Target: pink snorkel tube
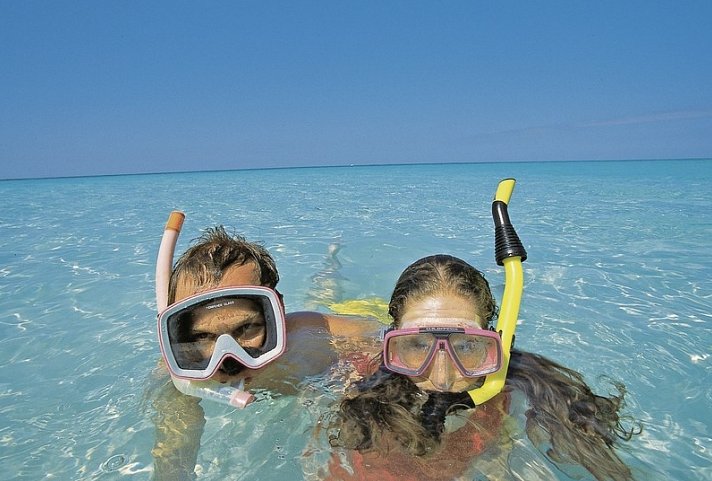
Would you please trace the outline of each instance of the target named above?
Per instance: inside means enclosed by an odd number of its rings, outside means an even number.
[[[165,228],[159,249],[156,267],[156,295],[157,309],[159,313],[168,307],[169,282],[172,270],[175,247],[186,215],[178,211],[173,211],[170,215]],[[243,390],[244,380],[240,381],[237,387],[211,380],[197,381],[178,378],[171,374],[172,382],[177,389],[184,394],[215,401],[237,408],[243,408],[254,400],[253,395]]]
[[[175,248],[185,217],[184,213],[177,211],[172,211],[165,227],[158,253],[156,268],[156,293],[157,309],[159,313],[168,307],[169,282],[172,271],[172,267]]]

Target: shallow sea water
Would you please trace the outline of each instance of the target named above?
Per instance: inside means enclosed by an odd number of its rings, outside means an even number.
[[[525,264],[525,288],[516,345],[552,358],[583,373],[596,391],[612,391],[604,375],[626,384],[627,414],[641,421],[645,430],[618,451],[640,479],[712,480],[712,229],[712,160],[680,161],[471,164],[290,169],[11,181],[0,182],[0,447],[3,479],[110,480],[151,478],[154,432],[145,391],[159,354],[155,328],[154,263],[167,213],[176,208],[188,214],[176,252],[182,252],[205,227],[222,224],[264,244],[276,258],[289,311],[305,308],[314,286],[311,278],[323,268],[329,244],[341,244],[340,295],[344,298],[387,297],[400,271],[425,254],[451,253],[484,270],[498,298],[502,297],[503,271],[494,263],[490,205],[498,180],[512,176],[518,180],[509,212],[530,257]],[[320,416],[340,394],[341,386],[333,373],[307,380],[300,395],[271,397],[253,406],[249,416],[220,405],[205,405],[207,420],[197,467],[200,479],[312,479],[329,451],[313,433]],[[513,479],[572,479],[576,471],[560,472],[521,435],[509,460]]]

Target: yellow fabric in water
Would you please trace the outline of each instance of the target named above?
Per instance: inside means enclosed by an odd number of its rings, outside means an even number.
[[[341,302],[328,304],[328,308],[334,313],[342,315],[353,315],[376,318],[381,322],[385,324],[390,324],[391,320],[388,314],[388,302],[381,298],[375,297],[360,299],[352,299]]]

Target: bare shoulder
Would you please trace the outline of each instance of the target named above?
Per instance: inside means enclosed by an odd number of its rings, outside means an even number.
[[[300,311],[287,314],[286,318],[288,329],[296,327],[325,327],[332,335],[348,337],[376,337],[379,333],[382,325],[377,319],[364,317],[328,314],[311,311]]]

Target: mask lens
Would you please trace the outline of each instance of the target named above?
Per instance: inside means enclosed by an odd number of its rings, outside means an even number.
[[[499,361],[499,356],[498,341],[496,338],[462,333],[452,333],[449,337],[450,346],[453,352],[469,375],[475,374],[479,375],[492,372],[498,369]]]
[[[422,368],[427,360],[434,346],[436,339],[431,333],[415,333],[413,334],[395,336],[390,339],[390,344],[389,349],[392,358],[397,358],[397,363],[410,370],[416,371]]]
[[[274,325],[274,315],[270,302],[259,297],[241,296],[234,295],[207,299],[190,305],[170,315],[166,322],[171,351],[179,368],[189,370],[205,370],[216,350],[221,357],[226,352],[234,355],[246,355],[254,359],[275,345],[274,336],[270,336],[269,321]],[[239,353],[232,352],[235,342],[242,348]]]
[[[430,328],[414,328],[396,329],[388,332],[385,337],[384,354],[385,368],[409,376],[422,376],[435,358],[434,353],[437,348],[442,355],[449,353],[448,363],[452,363],[464,377],[478,377],[490,374],[501,368],[501,346],[499,337],[495,334],[479,329],[437,326]]]

